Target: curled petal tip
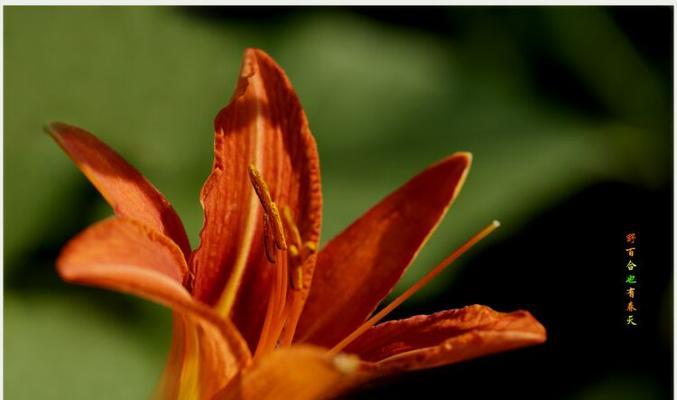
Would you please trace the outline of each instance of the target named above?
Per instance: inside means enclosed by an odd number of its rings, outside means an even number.
[[[256,48],[246,48],[243,53],[243,67],[241,73],[242,76],[252,76],[255,72],[252,63],[260,59],[270,58],[267,53],[260,49]]]
[[[59,130],[61,130],[68,126],[67,125],[61,122],[53,121],[51,121],[43,125],[43,131],[53,137],[59,134]]]
[[[248,57],[261,55],[268,56],[268,54],[264,51],[258,48],[253,47],[249,47],[244,50],[244,57]]]
[[[44,132],[50,135],[52,134],[52,126],[54,123],[55,122],[50,122],[43,125],[42,128]]]
[[[465,158],[469,164],[472,162],[473,156],[471,152],[466,151],[462,151],[455,154],[457,156],[459,156]]]
[[[543,324],[534,317],[531,313],[527,312],[529,316],[533,319],[534,333],[534,343],[539,344],[543,343],[547,341],[547,331]]]
[[[530,312],[525,310],[513,311],[512,315],[520,317],[523,322],[522,326],[518,329],[516,326],[515,331],[519,331],[522,337],[528,342],[535,345],[544,343],[547,339],[547,331],[543,324]],[[484,306],[475,305],[479,310]]]
[[[249,48],[245,48],[244,53],[245,56],[254,54],[255,53],[258,51],[259,51],[259,49],[252,47],[247,47]]]

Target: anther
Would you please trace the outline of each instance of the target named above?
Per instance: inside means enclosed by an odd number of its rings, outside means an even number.
[[[274,202],[271,202],[270,209],[274,226],[273,235],[274,233],[276,247],[280,250],[286,250],[287,248],[284,232],[283,226],[277,206]]]
[[[277,205],[273,201],[268,186],[255,166],[252,163],[249,167],[249,174],[252,185],[261,203],[263,210],[264,236],[264,249],[268,260],[272,263],[276,263],[275,249],[282,250],[287,250],[287,246],[285,238],[283,225]]]
[[[260,173],[254,165],[250,163],[249,169],[249,173],[250,179],[256,193],[259,198],[264,209],[269,213],[270,205],[273,202],[267,185],[263,179]]]
[[[275,264],[276,262],[276,255],[273,241],[271,237],[270,228],[270,224],[268,216],[264,212],[263,219],[263,242],[264,252],[269,262]]]
[[[290,244],[288,247],[288,251],[291,256],[294,257],[294,258],[299,256],[299,251],[297,247],[293,244]]]
[[[315,253],[317,249],[317,244],[314,242],[310,241],[306,241],[304,244],[306,249],[307,250],[311,253]]]

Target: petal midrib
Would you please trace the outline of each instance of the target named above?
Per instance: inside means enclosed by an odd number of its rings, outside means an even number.
[[[225,317],[229,315],[235,301],[236,295],[241,283],[247,261],[249,257],[256,230],[257,222],[260,212],[260,208],[257,203],[258,201],[252,190],[249,190],[247,194],[248,203],[246,211],[246,217],[242,241],[231,275],[227,282],[216,306],[216,309],[219,314]],[[259,170],[263,170],[263,136],[265,131],[264,120],[261,110],[261,85],[253,79],[248,78],[250,86],[254,91],[255,119],[256,120],[253,144],[250,149],[251,164],[254,164]]]

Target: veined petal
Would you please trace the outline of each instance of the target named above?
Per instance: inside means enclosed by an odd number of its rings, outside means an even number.
[[[187,326],[188,322],[181,313],[174,312],[173,317],[172,340],[168,357],[160,382],[153,397],[154,399],[161,400],[179,399],[181,395],[182,381],[182,377],[186,369],[186,365],[190,363],[189,356],[189,334]]]
[[[112,149],[88,132],[80,128],[62,123],[52,123],[47,126],[47,131],[51,135],[108,202],[113,209],[117,216],[136,220],[162,233],[172,239],[179,247],[187,259],[191,251],[189,242],[180,219],[170,204],[154,186]]]
[[[168,359],[163,375],[154,397],[159,400],[191,400],[212,399],[216,393],[226,385],[239,371],[240,366],[232,363],[229,350],[216,327],[200,319],[186,314],[174,313],[173,332],[172,342]]]
[[[264,255],[262,209],[250,182],[249,166],[254,165],[268,185],[271,198],[280,208],[289,207],[297,218],[296,223],[303,239],[316,243],[319,239],[321,211],[321,199],[318,157],[315,142],[309,130],[306,118],[298,99],[283,70],[263,51],[248,48],[245,52],[236,92],[229,105],[220,112],[215,120],[215,156],[212,171],[202,190],[201,200],[205,214],[200,246],[193,254],[192,261],[196,276],[194,295],[202,301],[215,306],[222,315],[230,314],[253,348],[258,337],[267,302],[265,294],[269,292],[269,277],[264,268],[273,268]],[[306,284],[299,293],[306,293],[314,263],[314,254],[303,263]]]
[[[70,241],[64,248],[57,261],[58,271],[63,278],[68,281],[84,278],[109,271],[113,274],[117,272],[114,266],[120,265],[124,268],[134,267],[142,271],[158,274],[163,278],[167,278],[180,284],[188,272],[188,267],[180,249],[174,242],[159,232],[154,230],[148,226],[131,219],[113,217],[90,226]]]
[[[246,365],[249,361],[250,355],[246,344],[230,321],[220,317],[207,307],[195,301],[180,282],[187,269],[185,261],[179,248],[167,237],[136,221],[117,218],[110,218],[90,227],[71,240],[64,248],[57,261],[57,269],[61,277],[69,282],[102,287],[136,295],[159,303],[169,307],[176,311],[204,321],[216,327],[221,337],[216,340],[224,341],[229,351],[222,356],[233,365]]]
[[[295,341],[331,347],[353,331],[371,314],[381,300],[389,293],[435,228],[460,190],[470,165],[471,157],[469,153],[457,153],[429,167],[379,203],[327,244],[318,256],[317,265],[309,297],[300,319]]]
[[[444,311],[430,315],[421,315],[402,320],[389,321],[373,327],[346,348],[346,352],[356,354],[367,363],[371,363],[370,370],[377,375],[426,368],[453,363],[485,355],[544,342],[546,338],[546,330],[528,311],[517,311],[509,313],[497,312],[486,306],[474,305],[458,309]]]
[[[285,399],[304,400],[327,399],[335,396],[364,381],[367,376],[360,373],[361,364],[357,358],[352,358],[344,354],[333,357],[329,356],[325,349],[308,346],[294,346],[275,351],[262,358],[236,378],[216,396],[214,400],[270,400]]]

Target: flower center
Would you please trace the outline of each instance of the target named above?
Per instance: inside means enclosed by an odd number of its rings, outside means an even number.
[[[499,222],[495,220],[488,225],[455,250],[422,278],[395,299],[376,314],[369,319],[339,343],[330,350],[330,354],[336,354],[341,351],[370,328],[380,321],[397,307],[422,288],[464,253],[500,226]]]
[[[277,252],[282,251],[288,252],[280,259],[279,268],[274,268],[272,272],[271,286],[266,313],[260,337],[254,355],[255,359],[273,350],[278,345],[290,345],[291,337],[280,337],[288,316],[288,287],[294,290],[293,297],[304,285],[303,264],[307,257],[317,250],[316,243],[309,241],[304,242],[296,224],[290,207],[285,206],[281,216],[278,206],[272,199],[268,186],[253,163],[249,168],[250,180],[263,208],[263,234],[264,250],[267,260],[272,264],[278,264]],[[360,326],[328,352],[332,355],[336,355],[369,329],[379,322],[397,307],[426,285],[464,253],[500,226],[499,222],[494,220],[444,259],[434,268],[412,286]]]
[[[263,208],[263,234],[264,250],[267,260],[272,264],[278,264],[278,268],[272,269],[271,286],[266,313],[260,337],[255,350],[255,358],[272,350],[278,345],[288,345],[291,340],[290,334],[280,338],[289,314],[289,305],[299,293],[304,283],[303,265],[306,258],[316,251],[316,243],[309,241],[303,241],[300,231],[295,223],[292,211],[288,206],[284,206],[282,217],[277,205],[272,199],[268,186],[254,165],[250,165],[249,170],[250,180]],[[287,251],[278,261],[278,251]],[[290,298],[288,294],[289,286],[293,291]]]
[[[263,208],[264,244],[264,251],[269,262],[277,264],[277,251],[287,251],[292,261],[292,265],[289,269],[289,281],[291,288],[297,290],[303,287],[303,275],[302,266],[307,257],[317,251],[317,243],[310,241],[304,241],[296,224],[291,210],[288,206],[284,206],[281,218],[278,206],[272,199],[268,186],[255,166],[253,164],[248,167],[251,182]]]

